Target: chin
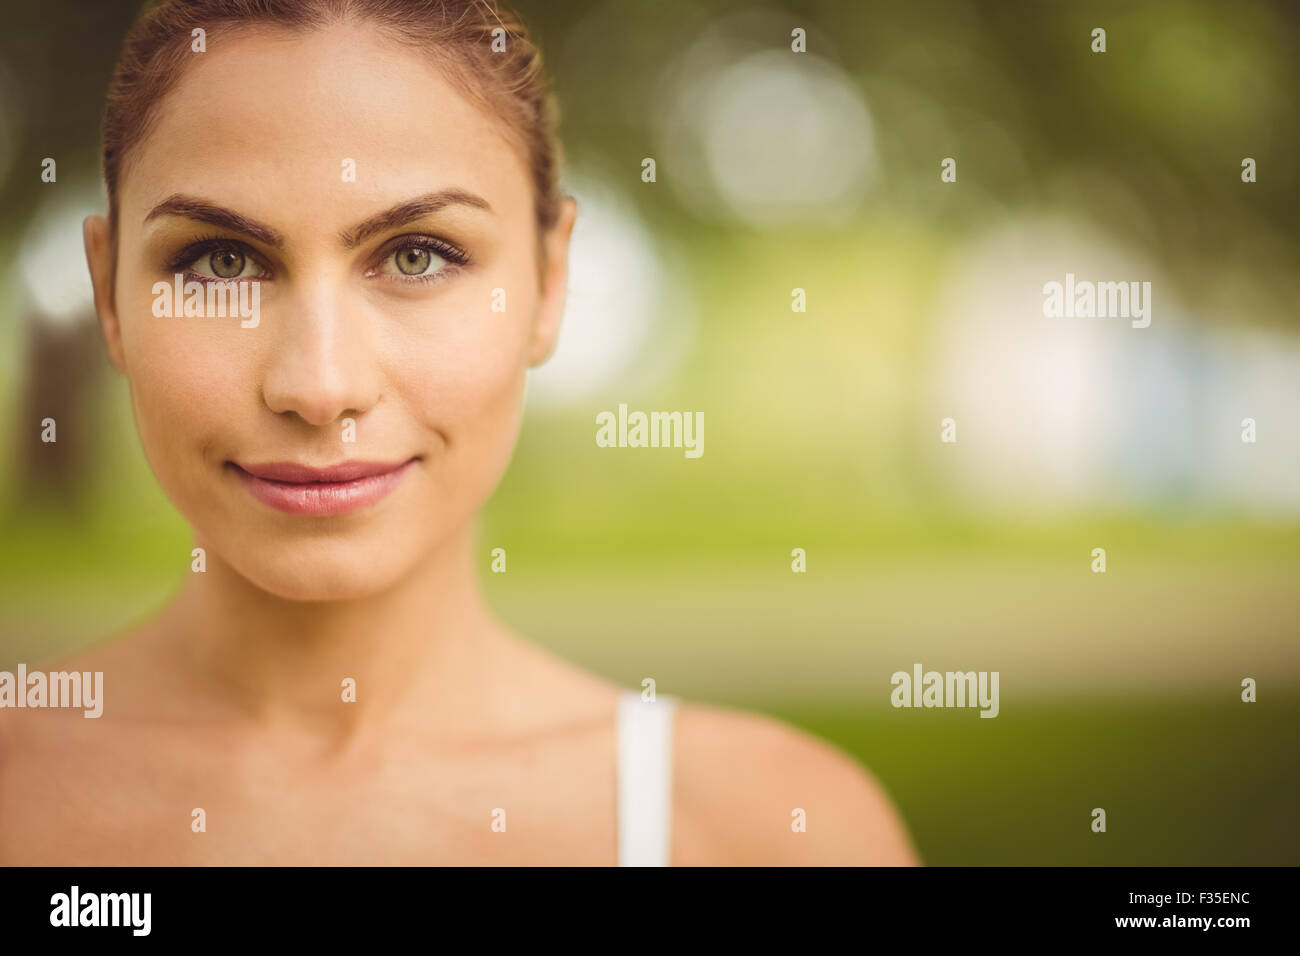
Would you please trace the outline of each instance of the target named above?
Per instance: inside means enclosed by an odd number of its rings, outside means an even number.
[[[396,575],[391,577],[349,568],[330,567],[321,569],[319,573],[273,574],[250,580],[261,589],[281,599],[307,603],[363,600],[388,589],[397,579]]]
[[[237,548],[222,555],[237,573],[259,589],[282,599],[304,602],[347,601],[367,598],[391,588],[411,570],[415,559],[405,561],[393,541],[358,542],[346,537],[271,544],[264,536],[251,548]]]

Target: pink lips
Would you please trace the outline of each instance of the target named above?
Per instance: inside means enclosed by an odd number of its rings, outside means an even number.
[[[230,462],[237,476],[254,497],[266,504],[288,514],[318,516],[340,515],[361,509],[380,500],[396,487],[409,467],[417,459],[413,458],[400,462],[348,462],[323,468],[315,468],[291,462],[240,465]]]

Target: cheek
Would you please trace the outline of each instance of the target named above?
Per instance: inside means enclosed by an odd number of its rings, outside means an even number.
[[[249,400],[254,353],[249,331],[208,319],[153,316],[151,296],[132,296],[128,301],[119,301],[124,355],[139,434],[144,451],[164,487],[175,494],[197,489],[204,450],[221,444],[223,437],[237,432],[240,411]]]
[[[443,475],[450,469],[459,474],[471,472],[498,478],[512,450],[521,410],[531,326],[538,302],[536,290],[526,286],[510,287],[500,280],[487,280],[466,291],[461,302],[438,317],[438,334],[410,334],[397,359],[403,401],[422,421],[423,426],[438,432],[447,444]],[[507,288],[505,312],[492,311],[492,289]]]

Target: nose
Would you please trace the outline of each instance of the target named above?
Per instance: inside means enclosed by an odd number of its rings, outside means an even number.
[[[314,426],[324,426],[341,419],[365,413],[379,401],[381,390],[380,373],[368,325],[360,310],[347,308],[346,293],[324,278],[305,283],[299,281],[278,304],[271,322],[262,325],[275,333],[262,384],[263,399],[268,408],[279,414],[291,414]]]

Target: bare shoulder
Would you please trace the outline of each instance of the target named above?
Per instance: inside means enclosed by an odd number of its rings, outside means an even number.
[[[97,718],[102,716],[104,673],[116,674],[114,668],[124,659],[121,641],[106,642],[58,656],[18,665],[7,673],[14,697],[0,713],[0,772],[22,758],[30,759],[35,755],[56,753],[83,742],[94,734],[81,732],[98,731],[103,724]]]
[[[92,764],[108,755],[122,722],[103,720],[106,684],[123,702],[142,696],[135,684],[142,670],[140,648],[125,635],[52,658],[40,660],[9,674],[15,693],[24,699],[21,707],[16,700],[0,710],[0,819],[4,816],[6,798],[12,799],[16,791],[49,784],[65,790]],[[31,685],[36,674],[41,677],[39,702],[33,702]],[[25,677],[20,687],[18,675]]]
[[[727,708],[683,703],[677,713],[675,733],[673,859],[678,865],[913,865],[919,862],[902,821],[884,789],[865,768],[837,748],[778,719]]]

